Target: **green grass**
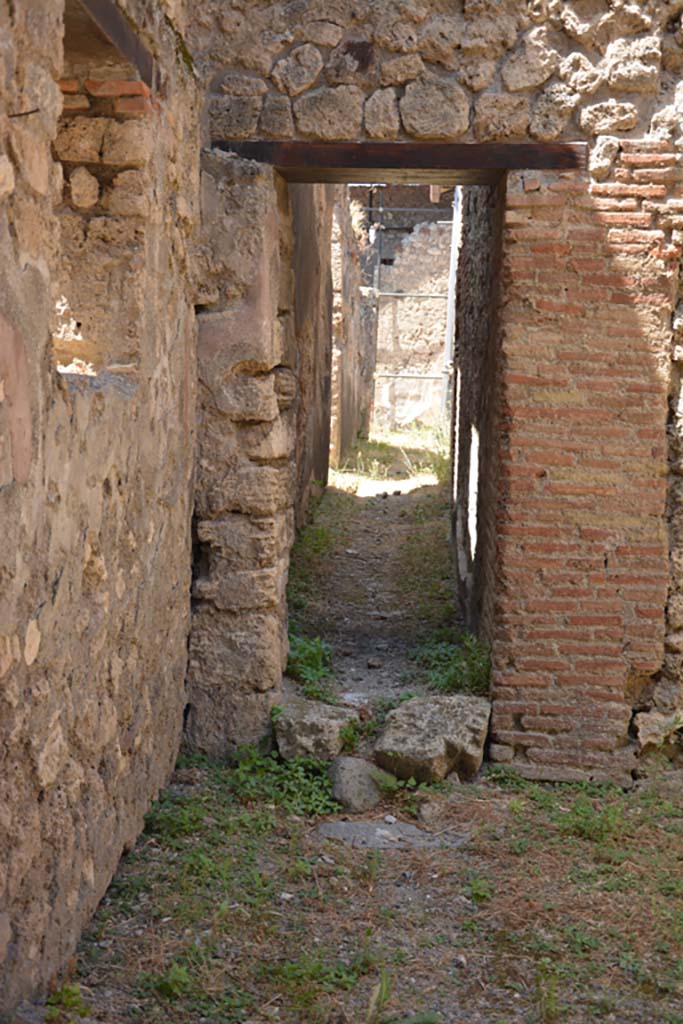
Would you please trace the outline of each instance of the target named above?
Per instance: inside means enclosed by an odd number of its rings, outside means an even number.
[[[318,637],[309,640],[290,629],[289,638],[289,654],[286,671],[287,675],[301,684],[302,693],[306,698],[336,704],[337,699],[330,682],[332,653],[329,644]]]
[[[426,641],[413,650],[411,657],[414,662],[425,670],[425,680],[429,686],[440,693],[449,694],[460,693],[474,695],[489,696],[490,662],[490,651],[487,645],[471,634],[463,633],[454,641],[437,637]]]

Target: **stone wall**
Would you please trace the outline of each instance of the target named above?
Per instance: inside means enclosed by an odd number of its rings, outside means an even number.
[[[3,78],[0,105],[0,514],[3,524],[0,554],[0,1008],[43,986],[72,952],[83,925],[105,891],[122,851],[134,842],[150,802],[171,771],[180,739],[189,612],[190,553],[189,527],[194,428],[194,333],[188,265],[188,236],[197,213],[195,94],[184,69],[176,64],[172,31],[166,26],[157,38],[165,97],[135,120],[115,105],[124,95],[111,96],[105,117],[98,121],[95,79],[104,80],[113,68],[89,66],[85,77],[65,86],[70,100],[62,111],[62,3],[17,3],[0,6]],[[87,372],[57,373],[54,355],[64,368],[76,356],[92,366]],[[74,126],[91,102],[94,120]],[[71,312],[59,300],[67,294]]]
[[[190,645],[187,734],[191,747],[218,756],[234,753],[241,745],[260,742],[270,731],[270,708],[278,702],[287,649],[285,586],[295,520],[304,518],[314,479],[326,480],[329,430],[329,384],[331,345],[331,297],[330,256],[333,190],[323,187],[289,189],[270,169],[225,155],[205,153],[202,177],[204,228],[200,258],[203,287],[198,346],[199,398],[199,443],[195,503],[194,613]]]
[[[339,187],[335,204],[332,240],[332,266],[334,297],[330,459],[335,466],[341,464],[359,435],[368,431],[372,396],[374,356],[374,334],[365,330],[362,317],[362,283],[361,252],[367,239],[362,227],[364,213],[350,200],[349,189]]]
[[[672,94],[683,65],[681,0],[633,2],[629,0],[457,0],[393,0],[378,5],[370,0],[239,0],[203,5],[190,26],[191,45],[210,91],[209,112],[212,137],[221,138],[402,139],[406,138],[468,141],[590,139],[617,131],[635,137],[647,131],[653,116]]]

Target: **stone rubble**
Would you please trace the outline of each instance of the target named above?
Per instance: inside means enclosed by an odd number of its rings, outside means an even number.
[[[441,780],[455,771],[461,779],[468,780],[474,777],[482,764],[491,710],[491,703],[486,698],[463,695],[417,698],[407,701],[389,713],[384,727],[374,746],[374,759],[380,767],[404,780],[413,779],[419,783],[429,783]]]

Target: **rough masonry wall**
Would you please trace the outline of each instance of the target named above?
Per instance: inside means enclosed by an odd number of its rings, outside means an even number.
[[[122,851],[136,839],[151,799],[165,781],[175,759],[182,725],[190,565],[189,523],[193,453],[193,313],[187,280],[189,229],[197,210],[195,96],[172,57],[164,63],[165,99],[138,122],[112,110],[101,130],[89,126],[79,137],[90,140],[85,150],[63,140],[70,126],[61,120],[62,4],[18,2],[0,6],[3,76],[0,94],[0,520],[0,904],[0,1010],[45,984],[72,952],[83,925],[105,891]],[[59,374],[54,367],[54,307],[66,288],[73,303],[74,325],[67,343],[86,357],[98,349],[93,373]],[[111,173],[135,175],[137,203],[124,209]],[[116,309],[123,252],[136,277],[124,311]],[[89,350],[87,336],[97,308],[108,329]],[[77,181],[87,173],[93,182],[87,208],[76,203]],[[89,94],[80,81],[73,86],[84,102]],[[124,372],[116,368],[123,355],[130,364]],[[12,115],[36,108],[38,113],[16,118]]]
[[[295,514],[302,519],[315,474],[326,475],[331,329],[330,239],[333,195],[324,187],[293,192],[269,168],[217,153],[204,153],[202,174],[203,234],[200,257],[203,286],[198,339],[199,406],[198,453],[195,504],[194,608],[188,679],[187,739],[192,747],[215,756],[234,754],[239,747],[263,740],[270,731],[270,708],[280,700],[280,686],[287,655],[287,615],[285,597],[289,551],[294,535]]]
[[[460,610],[469,629],[488,638],[492,627],[493,609],[485,603],[496,590],[498,551],[496,510],[498,505],[500,380],[502,365],[497,315],[499,301],[501,233],[505,201],[505,182],[497,186],[474,186],[461,189],[461,197],[457,259],[453,423],[453,530]]]
[[[372,396],[372,367],[374,363],[374,336],[364,330],[362,318],[362,294],[361,245],[365,237],[361,227],[364,214],[351,202],[348,188],[339,186],[335,205],[332,241],[332,268],[334,295],[333,324],[333,350],[330,437],[330,459],[334,466],[341,464],[359,435],[368,431]]]
[[[671,96],[683,66],[681,0],[610,0],[392,0],[380,4],[367,0],[236,0],[206,4],[194,14],[188,38],[208,88],[210,127],[213,138],[313,138],[323,140],[393,139],[410,138],[473,141],[587,139],[617,131],[637,136],[648,129],[652,116]]]

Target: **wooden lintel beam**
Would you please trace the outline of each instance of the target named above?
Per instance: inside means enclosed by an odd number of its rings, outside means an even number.
[[[155,61],[150,51],[140,39],[132,25],[113,0],[80,0],[81,5],[104,34],[124,57],[137,68],[142,81],[153,91],[157,86]]]
[[[377,179],[389,181],[415,181],[462,184],[494,182],[507,170],[583,170],[587,165],[587,145],[583,143],[495,143],[381,142],[337,143],[217,140],[212,144],[218,149],[273,166],[289,181],[324,182],[344,183]]]

